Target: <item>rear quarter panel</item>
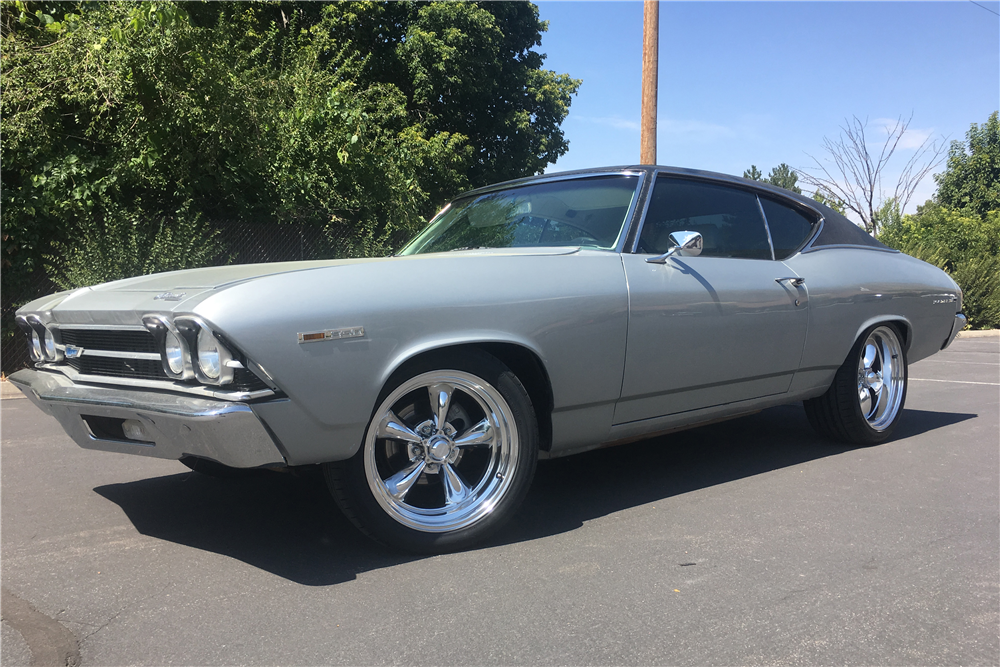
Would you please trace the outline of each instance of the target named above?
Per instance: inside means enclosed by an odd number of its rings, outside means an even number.
[[[784,263],[805,279],[809,297],[809,325],[796,388],[815,392],[828,386],[836,370],[844,361],[852,345],[866,328],[880,322],[896,321],[906,326],[908,363],[912,363],[938,352],[950,333],[959,304],[955,302],[942,302],[942,295],[957,295],[960,289],[946,273],[926,263],[901,253],[851,248],[831,248],[797,255]]]

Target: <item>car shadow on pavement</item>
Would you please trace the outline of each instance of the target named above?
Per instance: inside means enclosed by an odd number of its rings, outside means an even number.
[[[140,534],[202,550],[225,555],[306,586],[327,586],[354,579],[357,573],[417,560],[422,557],[395,552],[367,540],[343,517],[328,494],[320,474],[267,473],[240,480],[214,479],[192,472],[99,487],[94,491],[120,506]],[[784,406],[746,417],[640,442],[539,463],[534,483],[517,516],[485,546],[496,546],[541,538],[576,529],[589,520],[632,507],[848,451],[852,448],[824,441],[811,431],[799,406]],[[908,410],[895,439],[923,433],[969,419],[977,415]]]
[[[499,535],[495,544],[529,540],[576,529],[584,522],[622,510],[674,496],[826,457],[852,451],[855,447],[827,440],[817,435],[809,425],[800,405],[789,405],[769,409],[753,415],[622,446],[593,451],[565,458],[540,462],[534,481],[517,520]],[[917,410],[905,410],[902,422],[888,443],[971,419],[978,415]]]

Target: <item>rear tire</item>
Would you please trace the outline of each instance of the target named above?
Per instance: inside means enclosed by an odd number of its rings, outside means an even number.
[[[531,400],[517,377],[497,359],[480,351],[465,351],[443,355],[435,355],[406,366],[390,378],[377,401],[362,447],[347,461],[323,465],[329,489],[345,515],[366,535],[389,546],[420,553],[442,553],[468,548],[492,535],[515,513],[530,486],[538,455],[538,429]]]
[[[887,441],[898,424],[902,412],[908,385],[908,373],[905,349],[894,324],[880,324],[867,329],[855,343],[843,364],[838,370],[831,386],[822,396],[804,401],[806,415],[813,428],[822,435],[843,442],[859,445],[874,445]]]

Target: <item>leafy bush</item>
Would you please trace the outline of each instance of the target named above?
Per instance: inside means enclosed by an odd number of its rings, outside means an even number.
[[[934,177],[938,187],[936,201],[951,208],[966,210],[983,217],[1000,207],[1000,112],[994,111],[983,125],[972,123],[964,141],[952,141],[949,151],[945,171]]]
[[[211,227],[242,220],[263,224],[308,226],[320,231],[322,256],[374,255],[390,253],[396,240],[415,231],[446,199],[466,188],[540,172],[568,150],[560,127],[580,82],[541,67],[545,56],[534,50],[546,28],[531,3],[301,2],[113,2],[4,0],[0,21],[2,75],[0,79],[0,208],[4,343],[11,337],[13,308],[38,295],[38,277],[44,268],[59,285],[71,286],[229,259]]]
[[[970,327],[977,329],[1000,328],[1000,210],[989,211],[983,218],[967,210],[957,211],[930,201],[918,208],[917,214],[898,217],[884,227],[879,236],[879,241],[913,256],[933,264],[947,271],[963,290],[963,311],[968,318]]]
[[[199,215],[182,210],[169,217],[149,217],[143,211],[111,210],[101,217],[94,216],[79,220],[73,239],[54,241],[53,246],[59,254],[47,257],[50,275],[57,286],[66,289],[106,282],[125,277],[203,266],[213,263],[222,251],[217,232],[201,220]]]
[[[957,264],[952,272],[952,276],[963,289],[963,311],[969,319],[969,326],[974,329],[1000,329],[1000,260],[995,256],[982,255],[984,256],[971,256],[964,261]]]

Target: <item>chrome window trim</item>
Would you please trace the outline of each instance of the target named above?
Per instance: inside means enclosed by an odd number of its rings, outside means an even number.
[[[35,367],[47,371],[61,373],[74,383],[100,385],[109,385],[144,388],[170,391],[205,398],[213,398],[239,402],[274,396],[277,392],[270,389],[264,389],[251,392],[233,391],[227,391],[216,389],[212,386],[179,384],[170,380],[145,380],[79,373],[74,369],[62,364],[40,364]]]
[[[651,184],[644,203],[642,215],[639,224],[630,252],[632,254],[638,254],[638,246],[645,223],[657,178],[661,173],[666,174],[668,178],[674,178],[702,183],[707,183],[744,191],[748,192],[754,196],[758,204],[758,208],[763,220],[771,253],[771,261],[775,260],[775,255],[767,220],[762,208],[758,192],[750,186],[744,187],[722,179],[715,179],[697,176],[690,176],[672,173],[667,170],[655,169],[652,172]]]
[[[814,232],[805,244],[796,252],[792,253],[786,260],[798,254],[810,252],[816,240],[821,234],[826,222],[826,217],[821,215],[817,224],[816,224]]]
[[[888,253],[893,254],[900,254],[901,251],[889,247],[883,248],[865,245],[847,244],[832,244],[830,245],[824,245],[813,248],[804,249],[799,252],[803,254],[832,249],[849,249],[864,250]]]
[[[825,217],[821,216],[815,232],[806,245],[803,246],[797,253],[793,253],[788,259],[796,255],[829,249],[855,249],[870,250],[898,254],[902,251],[893,248],[854,244],[832,244],[815,246],[815,242],[821,234],[825,223]]]
[[[547,176],[543,175],[514,180],[492,186],[488,186],[468,191],[453,198],[451,203],[471,196],[478,196],[504,190],[538,184],[572,180],[579,180],[623,175],[632,176],[644,176],[648,170],[632,168],[624,168],[624,169],[585,173],[575,173]]]
[[[633,194],[632,200],[622,222],[620,229],[619,235],[611,249],[617,253],[622,253],[628,236],[628,232],[632,226],[634,214],[644,185],[647,172],[644,170],[638,172],[632,171],[624,172],[620,172],[621,175],[638,175],[639,179]]]
[[[812,249],[815,242],[822,232],[826,222],[825,216],[821,216],[815,232],[805,245],[799,252],[808,252]]]
[[[758,204],[758,208],[762,218],[767,236],[772,260],[776,260],[776,255],[774,249],[772,237],[766,215],[763,209],[760,197],[755,192],[755,197]]]
[[[646,195],[641,216],[638,221],[638,225],[630,253],[637,254],[637,250],[648,212],[648,210],[656,184],[657,178],[662,170],[658,169],[653,169],[652,173],[650,185]]]
[[[408,240],[403,247],[395,251],[391,256],[394,257],[401,257],[408,247],[412,245],[422,234],[425,230],[434,224],[437,220],[451,209],[453,201],[449,201],[417,232],[415,236]]]

